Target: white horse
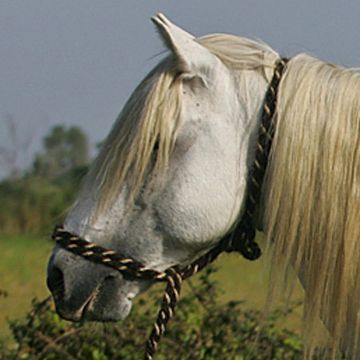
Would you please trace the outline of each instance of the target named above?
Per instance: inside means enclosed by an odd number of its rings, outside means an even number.
[[[259,114],[267,87],[280,56],[267,45],[237,36],[218,34],[197,38],[181,29],[159,13],[153,20],[170,54],[154,68],[131,95],[104,144],[87,177],[77,200],[66,219],[65,229],[99,245],[124,253],[151,268],[161,271],[175,264],[187,264],[213,246],[227,233],[243,210],[248,170],[254,156],[255,134],[259,125]],[[328,64],[302,53],[290,60],[280,85],[277,108],[277,129],[262,195],[262,206],[258,221],[265,234],[272,256],[271,289],[277,288],[291,268],[295,268],[305,289],[305,328],[308,336],[306,358],[310,358],[319,338],[317,322],[321,318],[329,333],[331,354],[334,358],[340,348],[354,359],[358,357],[360,338],[360,174],[360,72]],[[57,310],[65,319],[118,320],[128,316],[133,297],[150,285],[150,281],[126,279],[117,271],[91,263],[56,246],[49,263],[48,283],[55,300]]]

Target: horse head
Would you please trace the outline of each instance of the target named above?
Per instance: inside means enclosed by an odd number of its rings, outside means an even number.
[[[161,13],[152,19],[170,54],[156,66],[138,86],[125,105],[86,178],[81,191],[64,224],[66,230],[98,245],[121,252],[152,269],[162,271],[170,266],[188,263],[214,245],[233,225],[243,207],[248,169],[253,157],[253,138],[257,128],[259,112],[270,76],[278,55],[265,45],[235,36],[218,34],[197,38],[173,24]],[[86,261],[57,246],[54,250],[48,265],[48,285],[53,294],[58,312],[67,319],[117,320],[126,317],[130,311],[132,298],[151,285],[151,281],[124,278],[118,271]]]

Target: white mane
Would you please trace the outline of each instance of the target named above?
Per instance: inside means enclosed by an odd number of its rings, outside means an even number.
[[[272,261],[273,265],[271,289],[283,279],[293,265],[298,273],[306,291],[305,310],[305,332],[309,340],[306,358],[311,359],[312,353],[319,340],[319,318],[323,321],[331,334],[332,357],[340,346],[347,348],[353,359],[357,358],[359,352],[360,306],[360,217],[360,71],[348,70],[326,63],[305,55],[299,55],[290,61],[278,95],[278,123],[267,181],[265,201],[265,230],[268,245],[273,245]]]

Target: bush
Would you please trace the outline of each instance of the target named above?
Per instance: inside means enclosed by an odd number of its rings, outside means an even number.
[[[0,215],[0,225],[1,233],[6,234],[35,233],[47,232],[54,227],[54,223],[60,223],[63,219],[66,209],[71,205],[79,188],[80,180],[86,172],[87,166],[74,168],[58,178],[52,180],[41,177],[28,175],[18,179],[4,180],[0,183],[0,196],[1,200]]]
[[[210,268],[203,272],[193,286],[184,295],[178,305],[176,315],[169,325],[167,334],[161,341],[157,355],[158,360],[172,359],[177,360],[216,360],[220,359],[239,360],[246,359],[253,360],[300,359],[302,355],[302,346],[299,336],[291,331],[280,328],[279,324],[287,314],[277,310],[262,321],[262,314],[256,310],[246,310],[241,302],[220,303],[216,285],[209,275],[214,271]],[[13,348],[0,341],[0,359],[40,359],[53,360],[58,359],[127,360],[142,359],[144,344],[150,331],[157,309],[151,305],[154,299],[160,300],[162,288],[151,289],[146,299],[138,301],[130,317],[121,323],[94,323],[76,324],[64,321],[52,310],[51,300],[47,299],[42,302],[34,301],[31,312],[25,318],[11,322],[10,327],[17,346]]]

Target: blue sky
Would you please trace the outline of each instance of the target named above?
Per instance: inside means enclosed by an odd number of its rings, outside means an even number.
[[[305,51],[328,61],[354,67],[360,65],[360,2],[353,0],[296,0],[221,0],[185,0],[181,1],[149,0],[0,0],[0,146],[9,147],[15,146],[7,133],[3,122],[9,114],[15,118],[18,129],[19,145],[26,140],[32,144],[24,150],[19,150],[19,165],[25,166],[40,147],[41,139],[51,126],[60,123],[79,125],[87,132],[93,145],[105,136],[132,90],[160,58],[155,56],[164,50],[149,18],[158,11],[163,12],[175,22],[196,35],[218,32],[230,33],[262,39],[282,54],[288,56]],[[0,177],[7,169],[0,169]]]

